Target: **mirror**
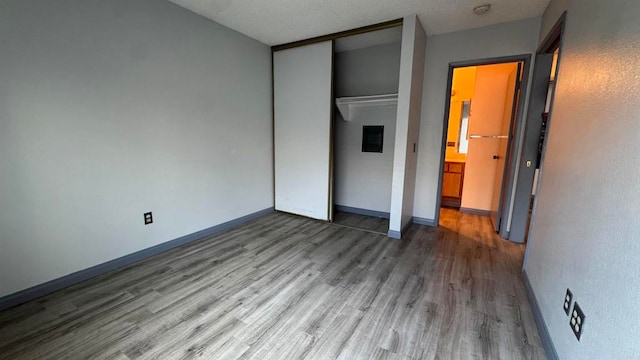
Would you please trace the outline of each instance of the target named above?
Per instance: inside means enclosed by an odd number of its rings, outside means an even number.
[[[460,125],[457,152],[463,154],[467,154],[468,148],[468,129],[470,113],[470,108],[471,100],[463,101],[462,102],[461,118]]]

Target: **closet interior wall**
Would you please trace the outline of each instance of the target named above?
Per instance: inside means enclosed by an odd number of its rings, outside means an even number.
[[[354,107],[347,119],[337,108],[335,109],[334,138],[334,204],[338,210],[345,209],[372,213],[388,218],[390,210],[397,110],[397,105],[393,103],[383,105],[375,104]],[[401,41],[401,29],[381,30],[379,42],[390,41],[389,32],[395,32],[398,38],[392,42],[352,49],[343,49],[342,40],[352,45],[356,39],[336,39],[336,51],[334,61],[334,93],[337,98],[390,94],[398,94]],[[362,148],[364,126],[384,126],[382,152],[364,152]],[[369,39],[376,34],[372,33],[367,35]]]

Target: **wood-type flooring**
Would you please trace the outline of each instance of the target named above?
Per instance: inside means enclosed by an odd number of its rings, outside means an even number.
[[[488,218],[443,209],[440,228],[412,225],[402,240],[394,240],[382,235],[280,213],[271,214],[215,236],[171,250],[141,262],[100,276],[0,313],[0,359],[405,359],[544,359],[544,353],[520,276],[524,247],[501,239],[493,232]]]

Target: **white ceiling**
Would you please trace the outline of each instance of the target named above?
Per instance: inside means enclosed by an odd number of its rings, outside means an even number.
[[[169,0],[177,4],[269,45],[276,45],[351,29],[399,18],[417,13],[428,35],[440,34],[540,16],[548,4],[550,0]],[[493,5],[489,13],[479,16],[472,14],[472,7],[488,2]]]

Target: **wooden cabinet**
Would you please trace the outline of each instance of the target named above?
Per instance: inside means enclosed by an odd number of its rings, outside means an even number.
[[[444,172],[443,182],[442,195],[444,197],[448,197],[461,198],[461,194],[462,174],[458,173]]]
[[[442,186],[442,206],[449,207],[460,207],[461,202],[464,174],[464,163],[450,162],[445,162]]]

